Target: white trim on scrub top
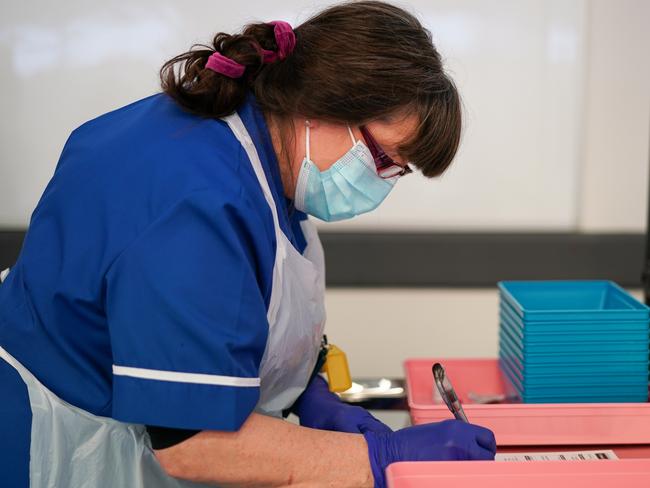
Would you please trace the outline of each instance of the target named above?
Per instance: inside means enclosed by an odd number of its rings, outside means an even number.
[[[169,371],[148,369],[113,365],[113,375],[126,376],[145,379],[174,382],[240,387],[260,387],[260,378],[233,377],[229,376]]]

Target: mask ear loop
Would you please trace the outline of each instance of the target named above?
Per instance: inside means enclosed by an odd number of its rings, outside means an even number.
[[[306,152],[306,156],[307,160],[311,161],[310,152],[310,122],[309,120],[305,120],[305,126]]]
[[[355,138],[350,126],[348,125],[347,124],[347,128],[352,141],[352,145],[354,146],[358,142]]]

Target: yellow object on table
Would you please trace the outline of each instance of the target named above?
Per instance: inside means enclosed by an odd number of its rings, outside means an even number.
[[[321,371],[327,374],[330,392],[342,392],[351,388],[352,382],[350,372],[346,355],[340,348],[333,344],[329,344],[327,347],[327,353],[325,362]]]

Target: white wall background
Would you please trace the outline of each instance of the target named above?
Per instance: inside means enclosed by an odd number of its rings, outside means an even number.
[[[444,177],[432,182],[415,175],[403,180],[378,212],[335,226],[347,230],[366,228],[439,230],[559,230],[640,231],[644,228],[650,127],[650,28],[650,2],[641,0],[414,0],[400,3],[418,14],[432,34],[463,94],[467,114],[464,141],[456,163]],[[68,133],[85,120],[158,90],[157,71],[162,62],[195,42],[207,42],[217,30],[235,30],[248,20],[284,18],[296,23],[328,3],[304,0],[250,1],[238,8],[222,0],[180,2],[171,0],[101,1],[68,0],[57,2],[40,1],[6,2],[0,17],[0,107],[0,227],[23,227],[51,175]]]
[[[627,0],[621,1],[593,0],[589,3],[588,38],[589,51],[585,89],[586,101],[583,116],[583,148],[581,162],[581,182],[578,193],[580,210],[579,227],[589,231],[632,231],[645,230],[649,151],[650,129],[650,0]]]

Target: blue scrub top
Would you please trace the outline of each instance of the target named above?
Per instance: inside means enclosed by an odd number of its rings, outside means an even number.
[[[256,406],[259,387],[154,380],[114,373],[113,367],[243,378],[257,378],[267,339],[267,316],[276,244],[272,215],[245,151],[224,122],[190,115],[164,94],[157,94],[92,120],[75,130],[67,141],[54,174],[34,212],[19,259],[0,290],[0,344],[61,399],[95,414],[133,423],[190,429],[237,430]],[[278,165],[264,118],[252,94],[238,111],[255,144],[276,202],[282,230],[301,253],[306,245],[299,224],[306,215],[292,210],[284,195]]]

